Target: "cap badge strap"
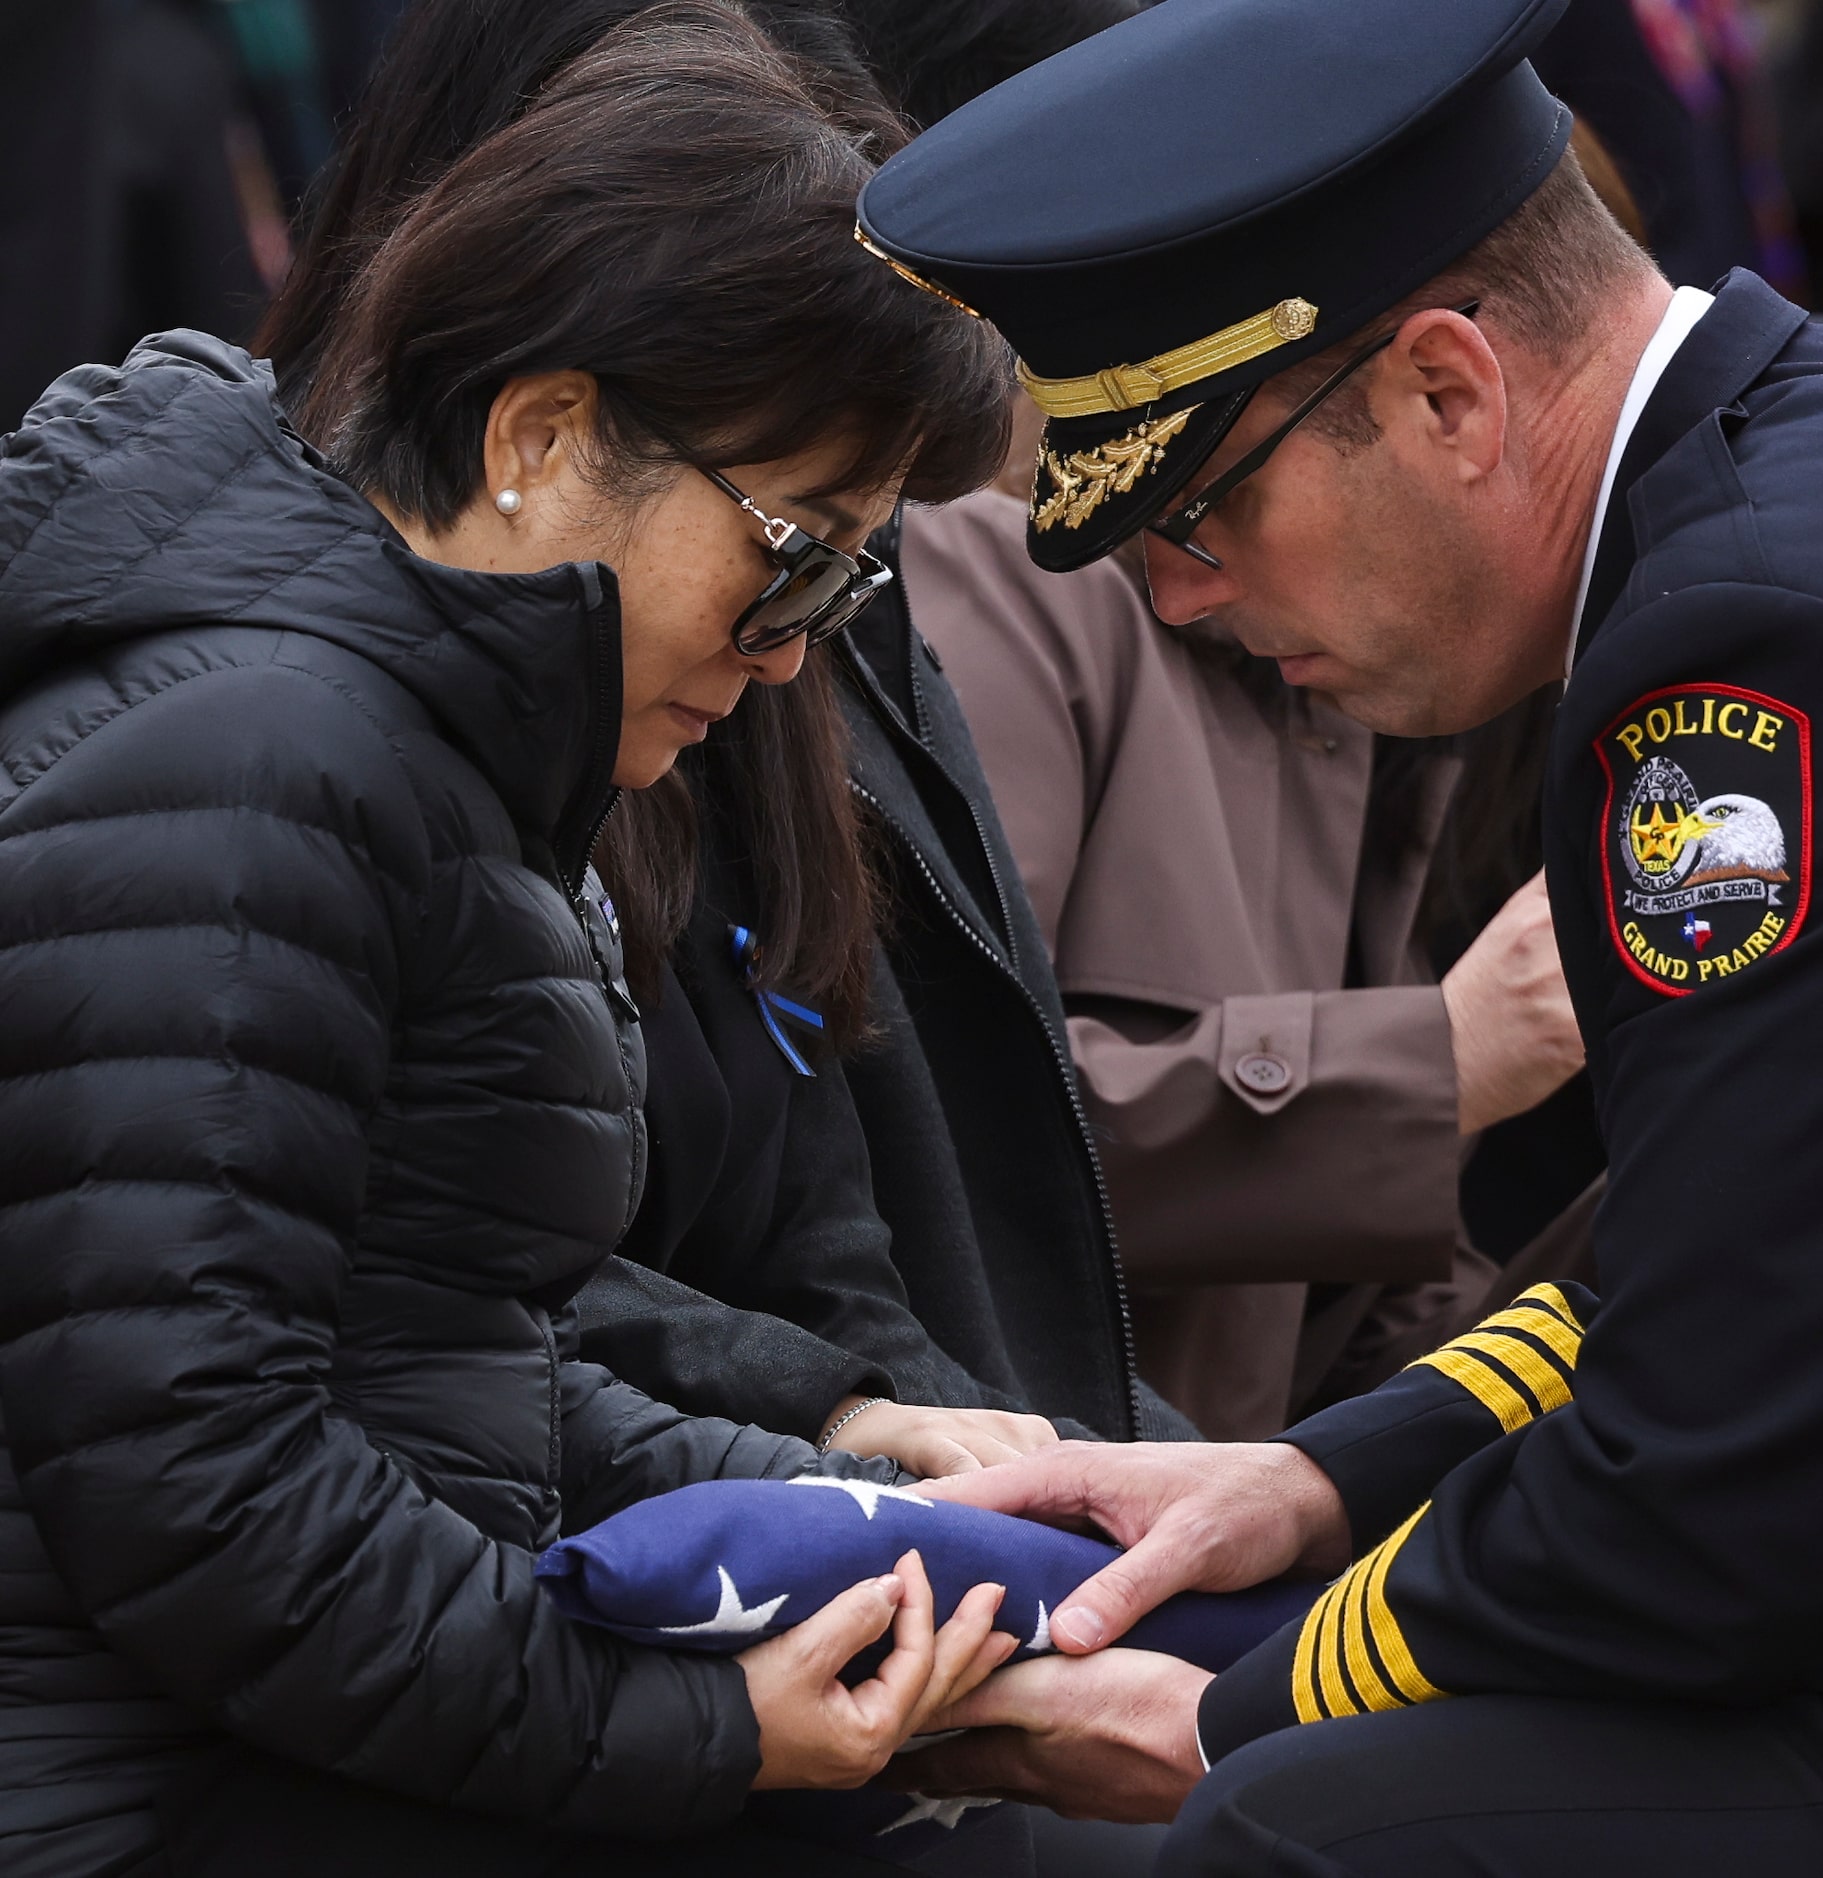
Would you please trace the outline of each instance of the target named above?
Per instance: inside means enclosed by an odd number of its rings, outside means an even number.
[[[1020,383],[1042,411],[1050,418],[1077,418],[1137,409],[1183,388],[1309,336],[1315,329],[1319,310],[1307,300],[1291,296],[1261,314],[1136,365],[1122,365],[1074,378],[1049,379],[1034,374],[1021,362],[1017,369]]]
[[[977,320],[984,319],[983,315],[956,296],[921,276],[878,247],[866,234],[858,221],[853,232],[853,239],[871,255],[885,264],[889,269],[914,286]]]
[[[1037,473],[1050,476],[1055,491],[1040,504],[1035,489],[1031,520],[1037,533],[1047,532],[1060,521],[1070,530],[1079,529],[1109,496],[1129,494],[1143,476],[1157,469],[1171,440],[1181,432],[1199,405],[1146,422],[1119,437],[1061,460],[1053,450],[1041,453]]]

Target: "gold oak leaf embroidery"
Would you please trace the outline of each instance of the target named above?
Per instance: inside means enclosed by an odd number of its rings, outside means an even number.
[[[1055,485],[1053,493],[1033,510],[1033,525],[1038,532],[1046,532],[1060,521],[1069,529],[1078,529],[1110,495],[1129,493],[1143,476],[1156,469],[1170,441],[1178,435],[1199,406],[1143,423],[1121,436],[1088,451],[1074,452],[1066,460],[1047,450],[1040,459],[1040,469]]]

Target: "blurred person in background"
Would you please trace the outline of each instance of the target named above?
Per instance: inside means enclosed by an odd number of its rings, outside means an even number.
[[[1672,283],[1708,289],[1734,266],[1752,267],[1787,295],[1804,296],[1807,274],[1777,149],[1770,76],[1762,54],[1763,24],[1750,0],[1574,0],[1538,49],[1534,63],[1542,78],[1596,134],[1638,208],[1645,244]]]
[[[1759,12],[1773,48],[1771,58],[1779,156],[1793,200],[1799,234],[1813,282],[1823,277],[1823,11],[1811,0],[1764,0]]]
[[[0,168],[0,433],[13,429],[47,381],[78,361],[120,357],[140,335],[171,325],[196,325],[238,341],[249,335],[266,294],[247,215],[260,204],[266,172],[231,57],[212,29],[211,8],[185,0],[71,0],[69,5],[7,8],[0,20],[0,122],[6,161]]]

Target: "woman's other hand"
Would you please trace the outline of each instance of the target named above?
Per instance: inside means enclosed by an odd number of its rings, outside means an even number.
[[[829,1446],[864,1458],[889,1457],[907,1471],[928,1478],[947,1477],[1010,1461],[1058,1443],[1059,1437],[1050,1422],[1039,1415],[993,1410],[909,1405],[881,1399],[854,1415],[839,1429]],[[860,1403],[861,1398],[848,1398],[833,1411],[825,1425],[826,1431]]]
[[[1005,1590],[998,1584],[975,1585],[946,1624],[935,1629],[933,1595],[919,1553],[906,1553],[891,1575],[855,1585],[796,1628],[740,1654],[751,1703],[759,1721],[762,1764],[754,1788],[855,1788],[875,1777],[905,1740],[922,1731],[931,1716],[966,1697],[1017,1649],[1018,1639],[991,1629]],[[841,1668],[892,1624],[894,1647],[873,1678],[850,1689],[838,1679]]]

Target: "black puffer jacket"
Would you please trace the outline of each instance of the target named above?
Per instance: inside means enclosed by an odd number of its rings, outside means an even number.
[[[530,1577],[535,1549],[638,1495],[709,1474],[795,1471],[813,1462],[804,1444],[677,1415],[564,1354],[567,1302],[624,1230],[640,1184],[639,1037],[593,959],[576,888],[608,790],[620,705],[613,577],[593,566],[491,578],[423,563],[285,428],[264,370],[218,342],[183,333],[58,383],[0,459],[0,1828],[0,1870],[19,1875],[123,1872],[155,1852],[158,1793],[221,1730],[280,1755],[423,1798],[601,1831],[661,1834],[730,1817],[757,1767],[756,1730],[738,1665],[624,1648],[556,1618]]]

